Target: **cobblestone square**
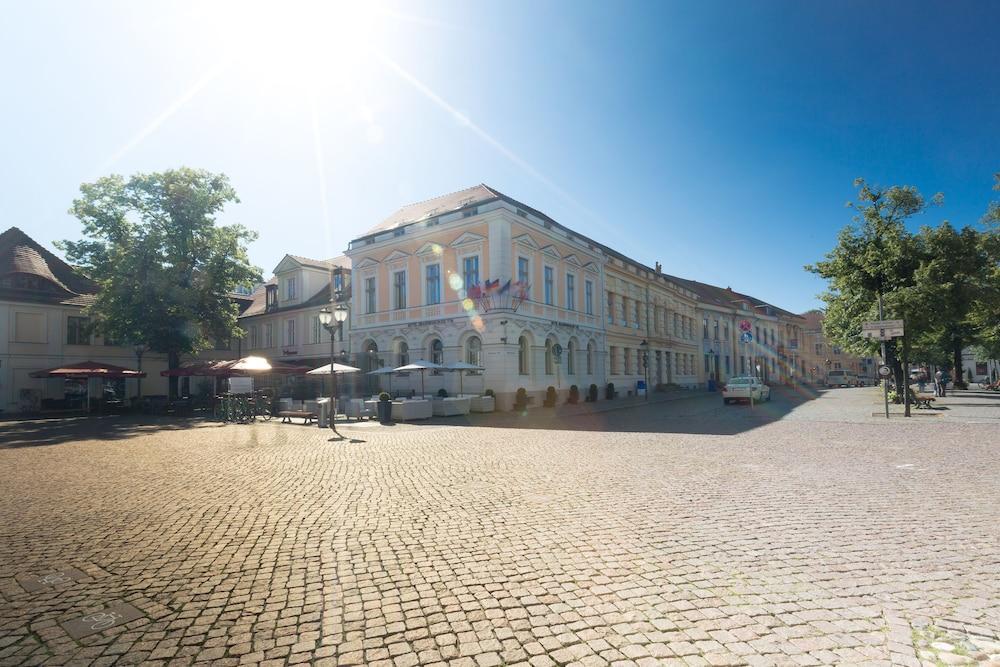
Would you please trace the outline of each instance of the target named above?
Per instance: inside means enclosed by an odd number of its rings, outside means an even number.
[[[276,422],[225,426],[206,422],[105,420],[0,424],[0,664],[124,664],[511,665],[698,665],[953,664],[1000,659],[1000,419],[872,419],[874,390],[836,390],[806,402],[785,391],[769,405],[724,407],[714,395],[545,423],[502,416],[465,423],[345,426],[350,441],[330,441],[328,431]],[[74,640],[64,627],[82,617],[109,626]],[[142,617],[117,623],[108,613],[132,605]]]

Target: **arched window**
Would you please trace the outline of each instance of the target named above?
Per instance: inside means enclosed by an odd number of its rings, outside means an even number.
[[[405,341],[401,341],[397,343],[397,347],[396,351],[398,356],[399,364],[401,366],[409,364],[409,356],[408,345]]]
[[[553,341],[551,339],[547,339],[545,343],[545,373],[552,376],[555,372],[554,367]]]
[[[529,354],[530,356],[528,341],[526,337],[522,335],[519,337],[518,344],[518,356],[519,374],[524,375],[529,375],[530,371],[529,362]]]
[[[575,360],[576,346],[575,341],[571,340],[567,344],[566,359],[566,369],[567,375],[575,375]]]
[[[587,346],[586,357],[586,371],[587,375],[593,375],[594,371],[594,366],[595,346],[593,341],[589,341]]]
[[[476,336],[471,336],[466,343],[466,362],[476,366],[482,366],[482,346],[480,338]]]
[[[440,339],[435,338],[431,343],[429,353],[430,361],[437,364],[444,364],[443,355],[443,345]]]

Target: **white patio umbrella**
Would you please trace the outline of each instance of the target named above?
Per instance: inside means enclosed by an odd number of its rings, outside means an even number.
[[[391,394],[391,380],[392,376],[396,371],[396,369],[389,367],[383,367],[370,371],[366,374],[371,375],[389,375],[389,391]]]
[[[446,364],[446,368],[451,371],[458,371],[460,374],[460,394],[464,393],[463,380],[466,371],[480,371],[485,369],[483,367],[461,361]]]
[[[361,369],[337,363],[333,363],[333,373],[347,373],[360,372]],[[307,374],[312,375],[330,375],[331,373],[330,366],[332,365],[328,364],[327,365],[308,371]]]
[[[420,371],[421,375],[421,388],[422,396],[424,393],[424,374],[426,370],[447,370],[445,366],[436,363],[421,359],[419,359],[411,363],[394,369],[395,372],[399,372]]]

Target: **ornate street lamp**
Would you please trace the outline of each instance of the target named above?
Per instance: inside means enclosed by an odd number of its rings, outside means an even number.
[[[649,395],[650,391],[649,386],[649,371],[648,367],[649,349],[649,343],[644,339],[639,345],[642,355],[642,359],[644,370],[644,377],[646,386],[645,391],[645,400],[649,401]]]
[[[336,335],[341,329],[348,316],[348,312],[344,303],[338,303],[332,310],[328,307],[321,310],[319,314],[319,320],[322,326],[329,332],[331,340],[330,357],[331,390],[330,407],[330,428],[339,440],[344,438],[336,429],[335,423],[337,394],[337,378],[334,368],[336,361]],[[333,301],[340,302],[341,294],[338,290],[335,294]]]

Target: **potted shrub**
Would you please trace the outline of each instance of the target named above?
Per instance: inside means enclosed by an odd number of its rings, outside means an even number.
[[[386,392],[381,392],[379,395],[379,399],[377,407],[378,417],[379,421],[384,424],[391,423],[391,407],[392,409],[391,396]]]
[[[606,388],[606,399],[611,400],[615,398],[615,388],[614,384],[609,382]]]
[[[587,400],[590,402],[596,402],[598,399],[598,388],[596,384],[592,383],[589,388],[588,393]]]
[[[570,387],[568,399],[568,404],[577,404],[579,401],[579,388],[575,384]]]
[[[484,396],[493,397],[495,398],[495,394],[494,390],[490,389],[486,389],[484,392]]]
[[[521,411],[525,410],[527,406],[527,395],[526,390],[522,387],[517,389],[515,396],[514,410]]]
[[[448,397],[448,393],[446,389],[444,388],[440,388],[437,393],[438,398],[446,398]]]
[[[549,386],[546,391],[546,397],[543,402],[544,407],[555,407],[556,403],[556,391],[553,386]]]

